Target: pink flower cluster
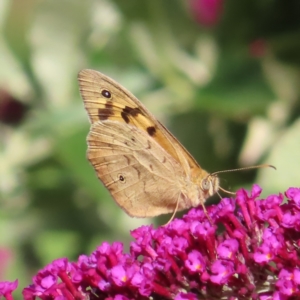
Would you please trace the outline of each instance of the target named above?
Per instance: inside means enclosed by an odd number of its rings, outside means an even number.
[[[212,27],[218,24],[221,18],[222,13],[223,9],[223,0],[190,0],[190,5],[194,18],[202,25],[208,27]]]
[[[31,300],[37,297],[41,299],[114,299],[118,300],[137,299],[205,299],[258,299],[262,300],[275,299],[300,299],[300,188],[289,188],[285,194],[288,201],[284,202],[284,195],[271,195],[264,199],[260,199],[261,189],[258,185],[254,185],[250,194],[242,189],[238,191],[235,199],[224,198],[218,205],[208,207],[208,213],[214,225],[211,224],[201,208],[192,209],[181,219],[176,219],[167,226],[155,229],[151,226],[143,226],[131,232],[136,241],[131,243],[130,254],[124,253],[122,244],[118,242],[112,244],[104,243],[89,256],[81,255],[77,262],[70,262],[66,259],[58,259],[40,271],[33,279],[33,284],[23,290],[24,299]],[[14,287],[2,284],[0,294],[8,299]]]

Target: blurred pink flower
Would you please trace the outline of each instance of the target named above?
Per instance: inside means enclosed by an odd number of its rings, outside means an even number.
[[[267,44],[265,39],[261,38],[260,38],[251,42],[249,46],[249,50],[250,54],[252,57],[256,57],[258,58],[264,56],[266,52],[267,48]]]
[[[218,23],[222,12],[223,0],[191,0],[190,4],[192,11],[192,13],[197,21],[201,24],[207,27],[212,27]]]
[[[11,94],[5,90],[0,87],[0,123],[2,123],[8,125],[16,125],[20,123],[23,119],[28,109],[27,105],[20,101]]]
[[[5,279],[7,274],[6,273],[10,267],[10,264],[13,260],[13,255],[12,251],[7,248],[0,248],[0,281]]]

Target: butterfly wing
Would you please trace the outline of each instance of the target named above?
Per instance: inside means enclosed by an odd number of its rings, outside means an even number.
[[[153,139],[173,157],[182,167],[187,177],[189,177],[195,173],[195,177],[203,171],[194,159],[189,153],[171,133],[159,122],[155,118],[134,95],[110,78],[99,72],[85,69],[81,71],[78,76],[80,87],[80,91],[87,111],[92,124],[99,121],[104,122],[109,119],[124,124],[128,124],[144,131],[147,135]]]
[[[157,143],[150,138],[148,134],[136,127],[113,120],[107,120],[104,122],[95,122],[92,126],[88,138],[88,158],[95,169],[99,178],[109,190],[115,200],[130,216],[141,217],[150,217],[175,211],[177,201],[181,195],[180,184],[178,180],[184,176],[183,171],[178,162],[170,155]]]

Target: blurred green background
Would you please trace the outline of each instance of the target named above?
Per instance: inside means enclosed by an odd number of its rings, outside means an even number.
[[[300,117],[300,0],[268,0],[192,0],[188,1],[138,0],[0,0],[0,215],[0,280],[13,280],[19,277],[21,288],[29,284],[32,276],[40,268],[55,259],[63,256],[75,261],[80,253],[88,254],[103,241],[121,240],[127,248],[130,240],[129,230],[144,224],[164,224],[170,216],[149,220],[129,218],[114,202],[98,180],[86,157],[86,136],[89,130],[89,122],[78,91],[77,72],[84,68],[91,68],[109,75],[132,92],[171,130],[193,155],[202,167],[211,172],[267,162],[277,166],[277,171],[269,169],[222,174],[222,186],[233,191],[240,187],[250,188],[253,181],[262,185],[265,194],[283,192],[290,186],[299,186]]]

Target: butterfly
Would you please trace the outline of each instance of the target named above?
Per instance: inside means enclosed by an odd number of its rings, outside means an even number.
[[[151,217],[202,205],[205,210],[204,204],[207,199],[219,190],[219,181],[218,177],[203,170],[191,155],[184,147],[168,130],[165,126],[156,119],[136,97],[114,80],[103,74],[93,70],[86,69],[79,72],[78,77],[80,91],[91,125],[87,140],[88,146],[87,157],[94,168],[98,177],[103,183],[119,206],[129,215],[133,217]]]

